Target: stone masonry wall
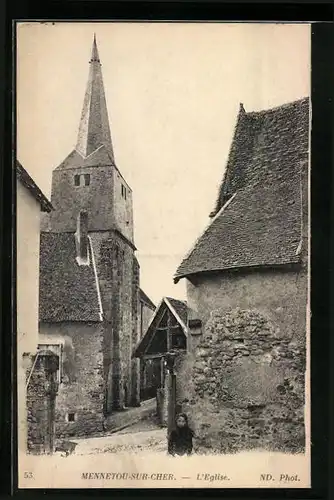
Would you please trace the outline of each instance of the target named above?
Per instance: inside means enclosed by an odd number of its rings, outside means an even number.
[[[50,215],[52,231],[58,232],[69,231],[76,231],[78,213],[82,210],[87,210],[89,214],[89,231],[98,230],[107,230],[113,227],[114,223],[113,198],[113,168],[110,166],[96,166],[71,169],[66,169],[54,170],[52,176],[52,188],[51,201],[54,208]],[[74,174],[90,174],[90,186],[74,186]]]
[[[55,435],[55,402],[58,389],[56,373],[59,367],[59,358],[52,353],[39,353],[31,358],[32,362],[29,366],[26,373],[27,393],[27,452],[35,454],[51,453],[54,451]]]
[[[87,323],[67,323],[51,324],[41,323],[40,328],[40,334],[56,341],[63,339],[65,342],[62,371],[63,375],[58,394],[56,406],[56,438],[91,435],[102,431],[104,415],[103,409],[104,401],[103,354],[103,325],[99,323],[85,324]],[[69,414],[74,414],[73,418]]]
[[[236,308],[226,312],[219,310],[213,311],[205,327],[204,335],[193,353],[189,354],[180,364],[178,375],[180,382],[178,388],[178,401],[182,406],[182,410],[187,412],[197,437],[196,442],[202,451],[229,453],[253,448],[290,452],[302,452],[305,446],[304,421],[305,349],[296,342],[282,335],[279,328],[264,315],[256,310],[243,310]],[[182,382],[187,379],[186,388]]]
[[[90,234],[94,250],[99,281],[104,318],[104,338],[103,342],[104,372],[104,379],[105,383],[104,394],[105,403],[104,407],[105,415],[109,414],[114,410],[120,409],[131,404],[132,396],[132,373],[131,362],[133,330],[136,320],[133,316],[133,293],[134,289],[133,248],[114,232],[98,232]]]
[[[307,279],[307,269],[290,271],[265,270],[250,272],[243,272],[239,271],[218,273],[207,276],[201,276],[192,283],[187,280],[187,300],[190,310],[195,312],[196,317],[202,320],[204,326],[213,311],[219,309],[223,311],[238,307],[246,309],[255,309],[264,314],[279,328],[282,336],[300,343],[302,347],[305,346],[306,329]]]
[[[131,355],[140,338],[140,306],[139,301],[140,279],[140,269],[138,261],[134,257],[133,262],[133,274],[132,297],[132,336]],[[132,369],[131,378],[132,382],[131,387],[131,406],[140,406],[140,360],[137,358],[131,358],[131,371]]]

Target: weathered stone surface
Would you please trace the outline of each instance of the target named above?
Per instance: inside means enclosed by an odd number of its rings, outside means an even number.
[[[183,367],[182,378],[186,377],[187,383],[186,387],[179,385],[182,396],[182,410],[188,413],[197,436],[199,447],[228,453],[245,449],[258,448],[295,452],[303,450],[305,437],[304,432],[304,385],[305,357],[301,347],[291,347],[290,341],[280,337],[279,330],[262,314],[256,311],[235,309],[227,313],[214,311],[206,325],[204,335],[193,355],[189,354],[182,363]]]
[[[57,438],[73,436],[84,436],[103,431],[105,383],[104,385],[103,354],[104,330],[102,324],[59,323],[61,324],[40,324],[40,335],[46,334],[56,342],[65,338],[70,338],[73,346],[73,352],[71,368],[67,367],[67,372],[71,373],[70,379],[64,371],[62,381],[59,387],[55,412],[56,434]],[[69,413],[74,413],[74,421],[68,421]],[[64,358],[65,364],[68,358]]]
[[[54,450],[55,437],[53,421],[54,421],[55,402],[58,390],[56,375],[59,359],[52,353],[45,353],[32,356],[32,362],[27,371],[27,451],[34,454],[47,453],[52,453]]]

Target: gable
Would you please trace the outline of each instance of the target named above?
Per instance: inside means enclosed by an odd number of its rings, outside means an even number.
[[[187,332],[186,327],[187,319],[185,324],[172,306],[171,308],[170,300],[174,300],[164,298],[156,310],[145,334],[137,346],[133,354],[133,357],[139,357],[145,355],[158,354],[162,354],[174,349],[186,349],[186,344]]]
[[[56,169],[57,170],[69,169],[73,168],[86,167],[90,167],[114,165],[114,161],[112,156],[108,150],[104,145],[102,145],[90,155],[84,158],[77,150],[73,150],[65,159]]]
[[[291,265],[300,262],[298,248],[301,240],[302,224],[302,214],[301,199],[303,187],[303,166],[308,160],[309,122],[309,107],[308,98],[272,110],[247,114],[243,111],[238,121],[225,176],[224,177],[213,219],[178,268],[174,277],[175,283],[183,277],[202,272],[208,272],[250,267]]]

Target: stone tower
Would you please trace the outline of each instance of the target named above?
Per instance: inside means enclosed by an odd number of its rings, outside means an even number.
[[[92,244],[104,318],[104,342],[105,414],[126,406],[139,405],[139,369],[137,361],[131,359],[132,350],[138,339],[139,279],[139,266],[134,251],[132,191],[117,167],[115,161],[101,68],[96,39],[94,35],[89,74],[80,122],[76,147],[58,167],[53,171],[51,201],[54,209],[48,221],[44,221],[42,229],[56,233],[75,232],[77,228],[77,222],[84,213],[87,218],[88,234]]]

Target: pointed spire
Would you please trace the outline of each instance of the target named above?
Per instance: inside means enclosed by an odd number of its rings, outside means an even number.
[[[76,149],[82,156],[87,157],[102,146],[106,147],[113,163],[114,163],[114,157],[107,109],[103,81],[101,65],[96,40],[96,35],[94,34],[90,63],[89,74],[80,122]]]
[[[96,38],[96,34],[94,32],[94,36],[92,49],[92,53],[90,62],[100,62],[97,46]]]

